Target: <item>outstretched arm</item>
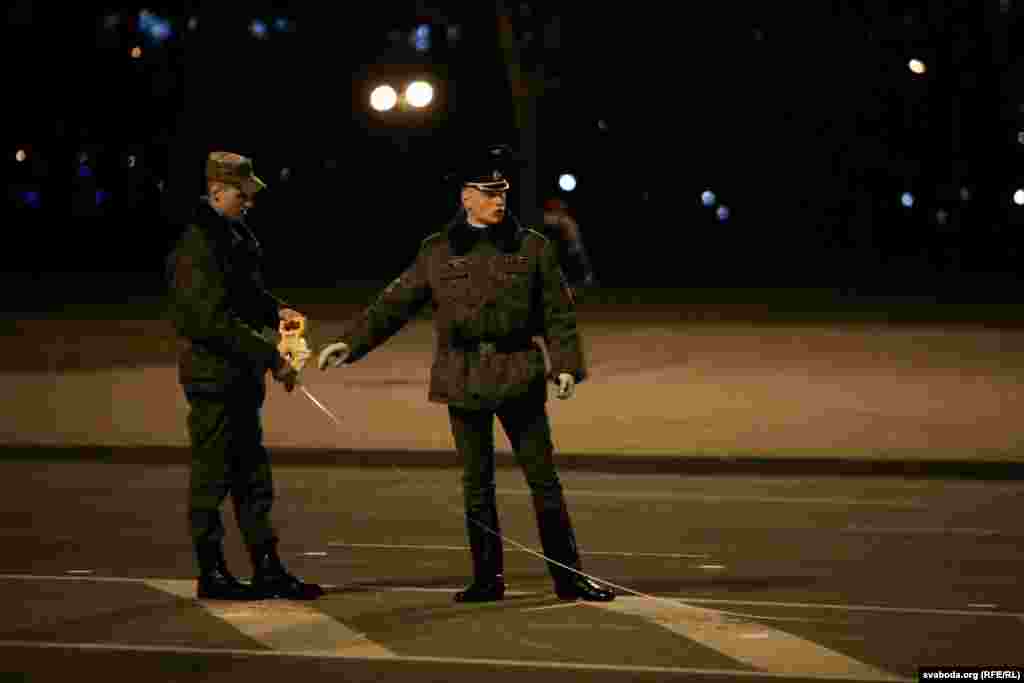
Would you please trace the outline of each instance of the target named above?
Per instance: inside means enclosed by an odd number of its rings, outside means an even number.
[[[342,335],[322,350],[318,365],[323,370],[329,365],[336,367],[344,362],[355,362],[388,339],[413,318],[430,298],[430,289],[422,250],[412,265],[390,284],[359,317],[347,325]]]

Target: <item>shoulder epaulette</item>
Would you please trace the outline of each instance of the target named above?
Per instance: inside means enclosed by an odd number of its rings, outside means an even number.
[[[423,239],[420,246],[426,246],[430,242],[441,236],[442,232],[439,231],[432,234]]]

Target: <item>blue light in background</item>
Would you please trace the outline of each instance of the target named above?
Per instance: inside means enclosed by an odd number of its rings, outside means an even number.
[[[157,42],[161,42],[171,37],[173,31],[169,21],[160,17],[154,13],[148,10],[142,10],[139,14],[138,24],[140,30]]]
[[[716,203],[717,199],[715,194],[711,190],[706,190],[701,194],[701,198],[702,204],[706,207],[711,207]]]
[[[730,210],[725,206],[720,206],[716,212],[717,219],[721,222],[726,222],[729,218],[731,214]]]
[[[101,206],[106,200],[110,198],[110,194],[103,190],[97,190],[95,193],[95,200],[97,206]]]
[[[149,32],[152,37],[158,41],[162,41],[168,39],[172,34],[172,29],[170,23],[164,20],[160,20],[153,25]]]
[[[85,164],[81,164],[78,169],[78,176],[84,178],[88,177],[92,177],[93,173],[91,168]]]
[[[261,20],[257,19],[250,24],[250,31],[255,38],[262,39],[267,36],[268,30],[266,23]]]
[[[273,22],[274,29],[280,32],[285,32],[291,30],[291,23],[287,19],[283,18],[276,18]]]
[[[430,50],[431,44],[431,29],[429,25],[424,24],[416,27],[410,37],[410,41],[415,49],[419,52],[426,52]]]
[[[901,203],[904,207],[909,208],[913,207],[915,199],[911,192],[904,192],[901,196]]]
[[[41,192],[34,190],[21,192],[20,198],[26,206],[36,209],[40,208],[41,204]]]

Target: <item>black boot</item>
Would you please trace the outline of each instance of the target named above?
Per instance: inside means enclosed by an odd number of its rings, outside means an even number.
[[[195,550],[200,570],[197,585],[197,599],[225,600],[256,600],[260,597],[248,586],[237,580],[227,569],[222,547],[218,541],[211,543],[196,543]]]
[[[252,588],[262,598],[279,598],[295,600],[314,600],[324,595],[324,589],[318,584],[304,582],[287,572],[277,552],[277,539],[272,539],[264,543],[250,546],[249,549],[254,569]]]
[[[541,498],[535,497],[534,503],[540,537],[545,556],[558,563],[548,562],[549,571],[553,579],[556,594],[560,599],[567,600],[581,599],[586,601],[605,602],[614,600],[615,593],[578,573],[582,568],[570,519],[564,501],[556,508],[545,507]]]
[[[473,562],[474,582],[464,590],[456,593],[453,599],[457,602],[486,602],[503,600],[505,589],[503,577],[503,549],[500,537],[496,535],[500,533],[495,506],[488,509],[466,514],[467,530]]]

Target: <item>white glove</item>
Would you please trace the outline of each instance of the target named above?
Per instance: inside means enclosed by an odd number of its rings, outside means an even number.
[[[572,398],[575,392],[575,381],[573,376],[568,373],[560,373],[558,376],[558,389],[556,397],[563,400]]]
[[[330,367],[337,368],[341,366],[347,358],[350,352],[349,346],[343,342],[336,342],[323,348],[319,354],[318,365],[319,369],[323,371]]]

